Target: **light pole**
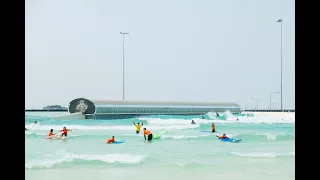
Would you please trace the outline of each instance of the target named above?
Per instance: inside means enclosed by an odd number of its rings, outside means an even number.
[[[251,98],[249,99],[256,100],[257,101],[256,110],[257,112],[258,108],[258,99],[256,98]]]
[[[281,47],[280,46],[281,51],[280,49],[281,54],[280,52],[281,58],[281,111],[283,111],[283,100],[282,96],[283,98],[282,87],[282,56],[283,52],[282,54],[282,21],[283,21],[282,19],[278,19],[276,22],[280,23],[280,45]]]
[[[280,93],[278,92],[270,92],[270,110],[272,110],[271,105],[272,105],[271,101],[272,102],[271,100],[272,94]]]
[[[125,83],[124,76],[125,78],[124,73],[124,66],[125,68],[124,61],[124,37],[126,34],[130,34],[125,32],[120,32],[121,35],[122,33],[123,39],[123,101],[125,98]]]

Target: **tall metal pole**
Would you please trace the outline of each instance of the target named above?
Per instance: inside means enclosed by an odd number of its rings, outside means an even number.
[[[124,68],[125,68],[124,59],[124,37],[126,34],[130,34],[125,32],[120,32],[121,35],[122,33],[123,39],[123,101],[125,98],[125,77],[124,79],[125,75]]]
[[[282,57],[283,59],[282,54],[283,54],[282,50],[283,52],[282,47],[282,22],[283,20],[281,19],[279,19],[276,21],[280,23],[280,39],[281,53],[281,110],[283,113],[283,93],[282,88],[283,90],[282,83]]]
[[[280,93],[278,92],[270,92],[270,111],[272,108],[271,109],[272,104],[271,101],[272,103],[271,98],[272,94],[275,93]]]

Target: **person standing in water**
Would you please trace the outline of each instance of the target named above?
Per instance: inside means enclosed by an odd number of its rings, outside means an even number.
[[[151,132],[151,131],[145,129],[147,128],[143,128],[144,132],[144,139],[149,141],[151,141],[153,137],[152,133]],[[146,138],[147,135],[147,139]]]
[[[213,122],[212,125],[212,132],[215,132],[215,126]]]
[[[61,134],[61,138],[62,137],[64,136],[67,137],[68,131],[73,131],[70,129],[68,129],[65,127],[62,128],[64,129],[59,131],[64,133]]]
[[[133,120],[133,124],[136,128],[136,134],[139,134],[140,133],[140,129],[143,125],[143,121],[141,125],[140,124],[140,123],[135,124]]]

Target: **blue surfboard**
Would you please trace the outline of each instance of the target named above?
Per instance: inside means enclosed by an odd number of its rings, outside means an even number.
[[[121,144],[125,142],[125,140],[121,140],[117,141],[109,144]]]
[[[200,132],[212,133],[212,131],[213,130],[201,130]],[[214,133],[218,132],[216,131],[214,132],[213,133]]]
[[[235,142],[236,143],[242,141],[241,139],[225,138],[222,139],[218,137],[221,141],[230,142]]]

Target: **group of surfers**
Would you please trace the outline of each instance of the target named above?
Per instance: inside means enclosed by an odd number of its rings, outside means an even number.
[[[62,138],[63,136],[67,137],[68,133],[68,131],[73,131],[70,129],[65,128],[67,127],[63,127],[63,129],[58,132],[62,132],[63,133],[53,134],[53,129],[50,129],[50,131],[47,137],[48,138],[54,138],[52,137]],[[25,131],[33,129],[37,123],[37,121],[35,121],[33,127],[30,129],[25,128]]]
[[[151,141],[153,138],[152,132],[151,131],[146,129],[147,128],[143,128],[144,137],[145,141]],[[133,120],[133,124],[136,128],[136,134],[139,134],[140,132],[141,127],[143,126],[143,122],[142,121],[141,126],[139,122],[137,123],[136,124]],[[117,142],[115,140],[115,137],[113,136],[105,142],[108,144],[113,143]]]
[[[54,137],[58,138],[62,138],[63,136],[67,137],[68,133],[68,131],[73,131],[70,129],[65,128],[67,127],[63,127],[63,129],[58,132],[62,132],[63,133],[53,134],[53,129],[50,129],[50,131],[47,137],[48,138],[54,138]],[[153,138],[152,132],[151,131],[146,129],[147,128],[143,128],[144,137],[145,141],[151,141]],[[133,120],[133,124],[136,128],[136,134],[139,134],[140,132],[141,127],[143,126],[143,122],[142,121],[141,126],[139,122],[137,123],[136,124]],[[108,144],[116,142],[115,137],[113,136],[105,142]],[[216,136],[219,137],[221,139],[228,138],[225,133],[221,136]],[[212,123],[212,132],[216,132],[214,123]],[[37,121],[35,121],[33,126],[31,129],[37,124]],[[192,120],[191,124],[195,124],[194,120]],[[26,128],[25,128],[25,130],[30,130]]]
[[[145,128],[143,128],[144,136],[145,141],[150,141],[152,140],[153,136],[150,130],[148,130]],[[140,126],[140,123],[134,123],[134,122],[133,120],[133,124],[136,128],[136,134],[139,134],[140,132],[141,127],[143,126],[143,121]],[[113,143],[117,142],[116,141],[114,136],[113,136],[105,142],[108,144]],[[229,138],[225,135],[227,134],[224,134],[220,136],[216,136],[220,139],[224,139]],[[212,123],[212,132],[216,132],[214,123]],[[193,121],[194,123],[194,120],[192,120],[191,125]]]

